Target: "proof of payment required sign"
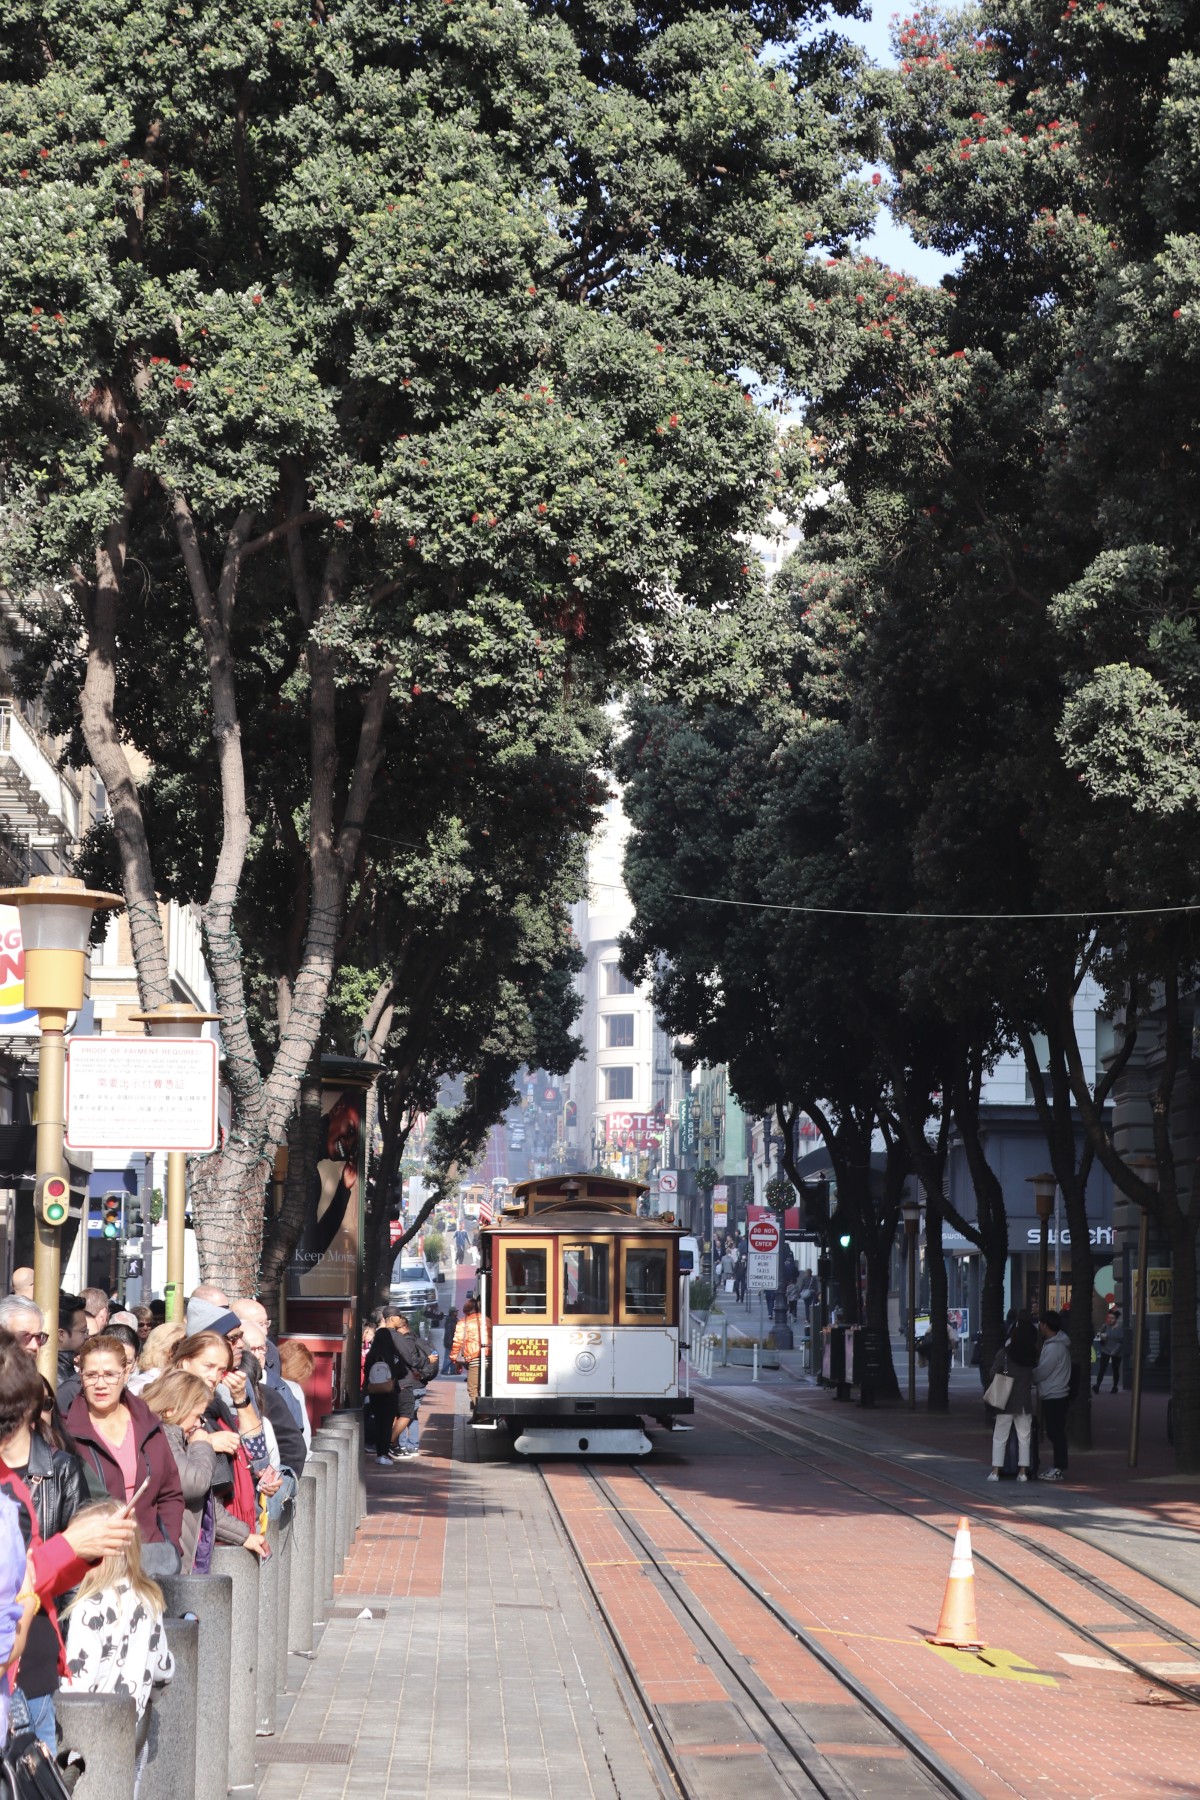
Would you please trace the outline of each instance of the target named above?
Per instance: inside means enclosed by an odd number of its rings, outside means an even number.
[[[176,1040],[103,1036],[72,1038],[68,1046],[66,1089],[66,1144],[70,1149],[99,1151],[132,1148],[205,1154],[215,1149],[218,1139],[217,1092],[217,1046],[214,1039]]]

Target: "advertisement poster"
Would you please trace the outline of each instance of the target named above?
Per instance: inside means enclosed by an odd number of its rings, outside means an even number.
[[[289,1292],[297,1296],[353,1298],[358,1290],[366,1168],[365,1116],[369,1083],[330,1068],[323,1081],[321,1139],[305,1229],[289,1269]]]

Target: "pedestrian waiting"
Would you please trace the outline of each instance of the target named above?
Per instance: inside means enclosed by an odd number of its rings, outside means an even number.
[[[1026,1482],[1029,1477],[1033,1415],[1033,1380],[1039,1354],[1038,1333],[1027,1310],[1018,1314],[1005,1346],[998,1352],[990,1371],[990,1383],[984,1394],[985,1401],[996,1410],[992,1448],[992,1468],[987,1480],[997,1482],[1000,1478],[1010,1437],[1015,1429],[1017,1440],[1017,1481]]]

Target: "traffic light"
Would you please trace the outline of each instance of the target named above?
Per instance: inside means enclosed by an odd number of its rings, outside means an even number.
[[[829,1222],[830,1185],[828,1179],[823,1177],[801,1183],[802,1211],[802,1224],[806,1230],[814,1231],[823,1237]]]
[[[577,1126],[578,1114],[578,1108],[577,1103],[573,1101],[568,1102],[565,1111],[565,1124],[568,1129],[573,1129]]]
[[[843,1250],[849,1250],[853,1241],[852,1234],[848,1232],[844,1232],[839,1237],[839,1244]]]
[[[34,1200],[35,1213],[49,1226],[60,1226],[65,1223],[69,1208],[69,1183],[66,1177],[58,1175],[47,1175],[39,1178],[35,1187]]]
[[[121,1213],[122,1205],[121,1196],[117,1194],[109,1194],[104,1197],[102,1207],[102,1234],[104,1238],[111,1240],[119,1238],[122,1233],[122,1224]]]

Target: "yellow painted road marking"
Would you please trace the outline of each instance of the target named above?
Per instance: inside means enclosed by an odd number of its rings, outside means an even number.
[[[929,1645],[929,1649],[953,1667],[961,1671],[1036,1685],[1057,1687],[1058,1683],[1052,1676],[1042,1673],[1015,1653],[997,1648],[989,1647],[981,1652],[962,1651],[943,1646]]]

